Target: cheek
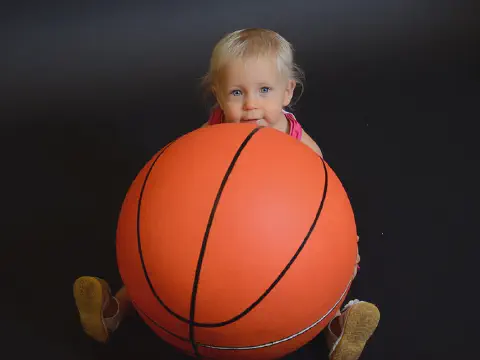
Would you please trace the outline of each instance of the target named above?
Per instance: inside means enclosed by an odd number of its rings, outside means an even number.
[[[223,111],[225,115],[226,120],[229,122],[238,122],[240,119],[242,115],[242,107],[235,103],[227,103],[223,109]]]
[[[283,94],[274,94],[276,95],[271,97],[266,101],[264,103],[264,107],[265,111],[272,113],[277,112],[277,113],[282,111],[283,107],[283,103],[284,97],[283,99]]]
[[[276,124],[283,116],[283,107],[284,93],[276,94],[276,96],[269,99],[264,103],[264,107],[265,117],[268,123],[272,125]]]

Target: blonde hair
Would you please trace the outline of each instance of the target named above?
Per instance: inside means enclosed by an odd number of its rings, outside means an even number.
[[[211,95],[213,86],[217,84],[220,80],[222,71],[230,59],[244,59],[249,57],[276,56],[278,70],[290,79],[295,80],[297,85],[302,89],[295,102],[299,99],[303,92],[304,86],[304,74],[298,65],[294,63],[293,47],[287,40],[277,33],[271,30],[258,28],[249,28],[235,31],[227,34],[215,45],[211,56],[209,70],[203,78],[202,83],[207,93]]]

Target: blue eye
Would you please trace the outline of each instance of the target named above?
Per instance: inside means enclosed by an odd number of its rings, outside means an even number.
[[[271,89],[268,87],[262,87],[261,89],[261,93],[268,93]]]
[[[241,91],[239,90],[234,90],[230,93],[234,96],[239,96],[241,95]]]

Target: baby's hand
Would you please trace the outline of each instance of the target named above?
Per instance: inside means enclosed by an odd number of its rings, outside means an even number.
[[[357,247],[357,267],[360,261],[360,257],[359,253],[358,246]],[[357,242],[359,242],[359,237],[357,234]]]
[[[356,277],[358,270],[359,269],[360,269],[359,265],[358,265],[360,261],[360,257],[358,247],[357,245],[357,255],[356,264],[354,272],[354,278]],[[357,234],[357,242],[359,242],[359,237]]]
[[[264,127],[268,126],[268,124],[264,119],[260,119],[259,120],[258,119],[256,123],[258,126],[262,126]]]

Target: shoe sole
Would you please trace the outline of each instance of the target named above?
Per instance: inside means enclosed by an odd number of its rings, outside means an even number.
[[[368,340],[377,328],[380,318],[380,313],[378,309],[375,305],[368,303],[360,303],[353,306],[346,315],[343,335],[335,350],[331,355],[330,360],[358,360]]]
[[[84,330],[89,336],[99,342],[106,342],[108,339],[108,332],[102,320],[103,312],[103,289],[101,281],[93,277],[80,277],[75,281],[73,291],[76,304],[79,314],[81,323]]]

